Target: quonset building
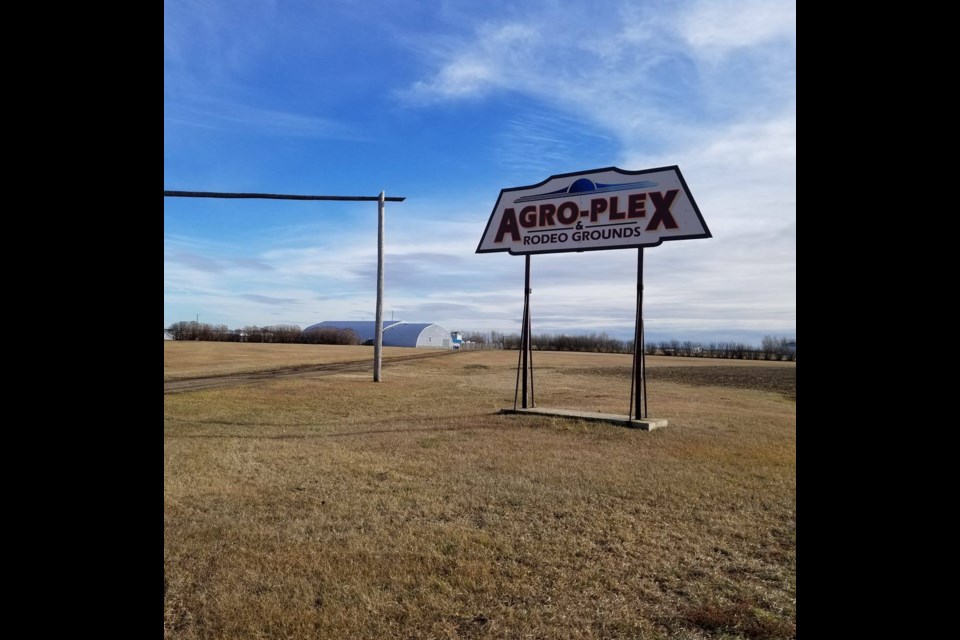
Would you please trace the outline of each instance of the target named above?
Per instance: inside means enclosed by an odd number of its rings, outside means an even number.
[[[431,348],[452,348],[451,333],[439,325],[432,323],[414,323],[392,320],[383,322],[383,346]],[[376,334],[375,321],[325,321],[309,326],[303,330],[303,334],[322,329],[351,330],[357,334],[362,345],[370,345],[374,343]]]

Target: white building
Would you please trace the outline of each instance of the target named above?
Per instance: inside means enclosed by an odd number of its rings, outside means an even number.
[[[432,323],[414,323],[392,320],[383,322],[383,346],[390,346],[432,348],[451,348],[451,333],[439,325]],[[304,335],[314,330],[327,329],[350,330],[357,334],[361,344],[367,345],[375,343],[375,321],[325,321],[307,327],[303,331]]]

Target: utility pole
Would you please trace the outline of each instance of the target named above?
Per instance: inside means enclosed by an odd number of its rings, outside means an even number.
[[[377,286],[375,327],[374,362],[374,382],[381,382],[382,350],[383,316],[384,266],[384,234],[385,194],[382,190],[378,199],[378,253]]]
[[[382,342],[382,303],[384,283],[383,271],[384,267],[384,217],[385,201],[398,202],[403,202],[406,197],[385,197],[384,190],[377,196],[298,195],[292,194],[218,192],[167,190],[163,192],[164,197],[251,199],[268,199],[314,201],[378,201],[378,264],[376,318],[376,333],[374,355],[374,381],[379,382],[381,378]],[[199,314],[197,314],[197,323],[199,326]]]

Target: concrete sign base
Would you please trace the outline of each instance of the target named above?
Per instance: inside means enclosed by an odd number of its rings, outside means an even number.
[[[598,422],[604,422],[616,424],[630,428],[635,428],[647,431],[665,427],[669,424],[667,419],[656,419],[652,418],[638,419],[631,419],[626,415],[586,412],[575,410],[537,408],[515,409],[504,408],[500,410],[499,414],[518,414],[563,417]]]

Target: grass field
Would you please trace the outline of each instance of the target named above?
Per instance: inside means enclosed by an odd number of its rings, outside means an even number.
[[[372,361],[374,347],[294,344],[259,344],[216,342],[164,342],[164,381],[202,376],[223,375],[268,370],[287,367],[368,360]],[[409,353],[411,349],[386,346],[383,350],[383,358]]]
[[[390,359],[415,350],[385,350],[384,383],[374,384],[369,371],[303,376],[207,390],[164,394],[164,632],[168,638],[787,638],[796,636],[796,364],[649,357],[650,416],[669,418],[670,427],[652,433],[554,418],[496,415],[513,402],[517,352],[465,352],[391,364]],[[535,353],[537,405],[626,414],[630,382],[630,355]],[[370,357],[370,348],[165,342],[165,380],[309,364],[353,361]]]

